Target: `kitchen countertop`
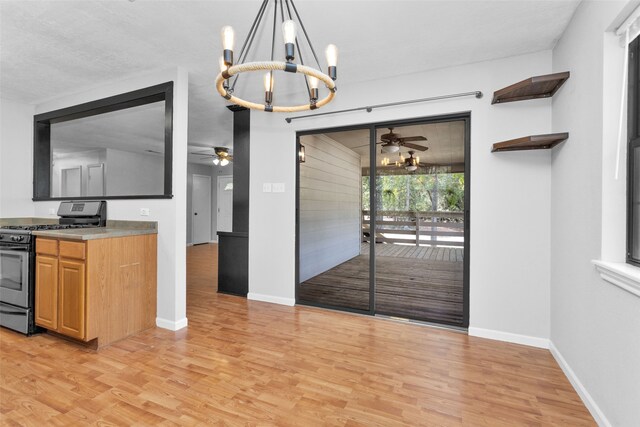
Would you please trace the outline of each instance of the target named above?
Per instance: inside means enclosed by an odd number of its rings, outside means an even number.
[[[0,227],[4,226],[27,225],[34,225],[55,224],[59,223],[58,218],[52,218],[30,217],[16,217],[14,218],[0,218]]]
[[[53,230],[33,231],[32,234],[36,236],[43,237],[68,239],[75,240],[91,240],[109,238],[121,237],[150,234],[157,234],[157,229],[147,228],[135,229],[103,227],[97,227],[95,228],[57,230]]]
[[[57,230],[47,230],[33,231],[32,235],[43,237],[68,239],[75,240],[89,240],[130,236],[139,235],[158,234],[158,226],[157,222],[149,221],[135,221],[113,220],[107,220],[106,227],[81,228]],[[34,224],[28,218],[21,218],[22,222],[11,225]],[[59,221],[56,220],[48,223],[56,223]]]

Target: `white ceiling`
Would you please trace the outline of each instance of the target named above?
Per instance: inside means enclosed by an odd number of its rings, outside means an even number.
[[[51,124],[51,143],[55,153],[60,153],[66,151],[82,151],[90,149],[102,148],[122,150],[126,151],[144,153],[148,150],[159,153],[164,153],[164,100],[154,103],[59,123]]]
[[[164,110],[164,100],[154,103],[64,122],[52,124],[51,129],[51,142],[54,154],[75,153],[95,149],[113,149],[153,155],[160,155],[164,153],[164,123],[165,119]],[[188,162],[213,165],[214,148],[204,144],[188,144]]]
[[[394,128],[394,132],[402,137],[415,136],[424,136],[428,140],[411,143],[429,148],[425,151],[416,151],[414,156],[418,156],[421,164],[438,165],[445,166],[464,163],[464,132],[465,128],[464,121],[453,121],[427,124],[400,126]],[[370,158],[369,151],[369,131],[365,129],[325,133],[324,135],[352,150],[360,155],[362,167],[368,167]],[[376,163],[380,166],[383,158],[388,158],[393,164],[401,154],[408,158],[410,148],[402,147],[398,153],[390,154],[382,153],[379,144],[376,151]],[[376,141],[381,142],[380,136],[389,132],[388,128],[379,128],[376,132],[377,136]],[[303,146],[305,137],[300,139]]]
[[[0,6],[0,95],[4,98],[33,103],[75,92],[100,84],[172,66],[182,66],[188,69],[190,81],[189,106],[189,144],[209,146],[232,146],[231,114],[213,87],[221,50],[219,29],[228,23],[236,29],[238,46],[244,38],[261,2],[257,0],[207,1],[175,0],[171,1],[125,0],[99,1],[14,1],[2,0]],[[316,49],[321,52],[328,43],[335,43],[340,48],[339,85],[391,76],[401,68],[403,74],[550,49],[561,35],[579,2],[558,0],[498,1],[413,1],[297,0],[296,4]],[[266,47],[252,59],[267,58],[270,29],[262,29],[258,35],[259,45]],[[252,82],[248,89],[261,94],[261,88]],[[286,82],[276,84],[276,94]]]

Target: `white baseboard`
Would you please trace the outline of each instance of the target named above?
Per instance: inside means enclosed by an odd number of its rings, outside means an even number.
[[[295,306],[295,298],[286,298],[254,293],[248,293],[247,298],[250,300],[260,301],[265,302],[283,305],[290,306]]]
[[[551,353],[580,397],[598,425],[601,427],[610,427],[611,424],[587,390],[578,378],[575,373],[555,346],[552,341],[549,341],[549,348]]]
[[[518,344],[547,349],[549,348],[549,340],[544,338],[530,336],[510,333],[501,331],[472,327],[468,327],[468,335],[473,336]]]
[[[186,317],[177,321],[173,321],[157,317],[156,320],[156,326],[160,328],[167,329],[172,331],[176,331],[181,329],[187,327],[188,323],[188,319]]]

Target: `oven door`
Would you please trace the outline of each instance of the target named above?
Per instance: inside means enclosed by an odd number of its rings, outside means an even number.
[[[29,274],[30,253],[27,245],[4,245],[0,247],[0,302],[6,303],[25,308],[29,306],[30,279]]]

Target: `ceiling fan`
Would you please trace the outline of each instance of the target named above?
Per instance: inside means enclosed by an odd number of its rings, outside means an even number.
[[[214,154],[211,154],[204,151],[198,152],[193,152],[189,153],[191,154],[203,156],[201,159],[213,158],[213,164],[216,165],[220,164],[221,166],[225,166],[233,160],[233,156],[229,152],[229,148],[225,147],[213,147],[214,151]]]
[[[381,141],[375,144],[381,144],[381,153],[394,153],[399,152],[401,147],[405,147],[413,150],[424,151],[428,150],[428,147],[421,145],[411,143],[417,141],[427,141],[427,138],[423,136],[413,136],[403,137],[398,134],[393,132],[394,127],[389,127],[389,133],[381,135]],[[368,146],[368,144],[360,146],[361,147]]]
[[[425,141],[428,139],[423,136],[416,136],[402,137],[398,134],[393,132],[394,127],[389,127],[389,133],[381,135],[381,141],[376,144],[381,144],[381,150],[385,153],[394,153],[399,151],[401,146],[415,150],[424,151],[428,150],[428,147],[421,145],[410,143],[416,141]]]

